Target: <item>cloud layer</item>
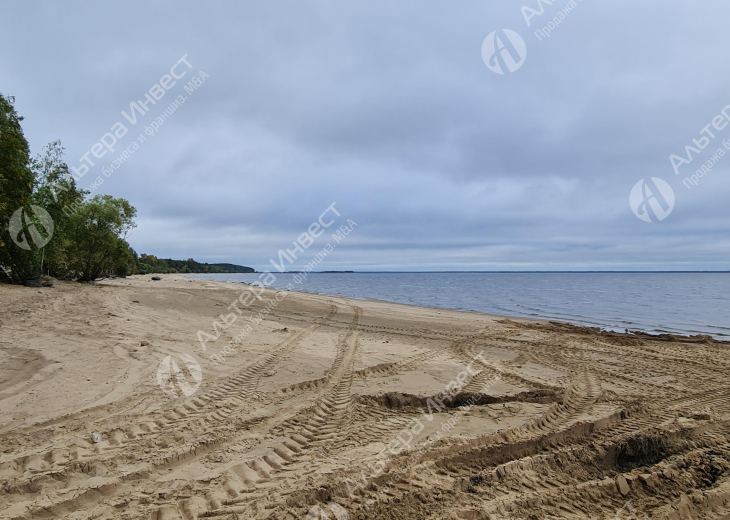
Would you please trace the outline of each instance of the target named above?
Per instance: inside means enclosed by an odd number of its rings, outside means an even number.
[[[681,7],[658,1],[579,1],[547,39],[534,35],[570,3],[557,0],[527,27],[521,11],[522,4],[537,9],[537,1],[452,3],[422,1],[350,3],[320,1],[263,3],[126,2],[124,6],[89,2],[6,2],[0,45],[13,51],[0,53],[0,92],[14,96],[33,150],[60,137],[72,166],[118,120],[131,101],[138,101],[184,53],[192,66],[183,82],[202,71],[210,77],[191,94],[178,82],[121,141],[127,145],[179,94],[188,98],[98,190],[127,198],[139,209],[138,227],[130,240],[135,249],[160,256],[240,263],[263,269],[332,203],[359,226],[337,248],[323,269],[403,270],[729,269],[730,157],[725,157],[691,190],[682,183],[730,137],[730,125],[677,177],[668,156],[680,153],[730,101],[730,75],[723,63],[730,38],[723,21],[730,18],[730,5],[716,0]],[[665,221],[648,224],[638,219],[629,208],[629,194],[636,181],[649,176],[664,178],[676,192],[676,208]],[[517,72],[500,76],[490,71],[481,60],[481,45],[487,34],[502,27],[518,32],[527,44],[527,60]],[[113,158],[107,155],[80,182],[85,188]],[[333,241],[329,233],[319,238],[312,250]]]

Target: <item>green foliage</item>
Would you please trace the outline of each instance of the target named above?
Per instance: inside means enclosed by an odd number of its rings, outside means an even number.
[[[50,274],[63,277],[72,276],[67,253],[67,247],[70,241],[70,222],[67,216],[71,208],[81,205],[88,191],[78,189],[63,159],[64,150],[60,141],[55,141],[45,146],[43,155],[37,157],[30,162],[35,178],[37,188],[32,197],[35,204],[45,209],[53,219],[54,225],[54,235],[52,239],[44,248],[41,259],[44,274]]]
[[[115,276],[125,277],[136,272],[137,258],[136,252],[131,248],[127,242],[123,240],[119,240],[117,244],[117,248],[114,254],[114,265],[112,271]]]
[[[87,191],[78,189],[63,159],[63,148],[60,141],[51,142],[38,157],[30,159],[28,144],[19,125],[23,118],[18,116],[13,106],[14,98],[0,95],[0,267],[12,283],[19,283],[38,278],[43,274],[89,280],[114,270],[133,269],[136,259],[125,239],[127,234],[135,225],[133,219],[137,211],[125,200],[105,195],[86,200]],[[52,220],[53,233],[48,242],[39,248],[36,240],[28,240],[29,237],[49,238],[50,222],[44,222],[31,207],[41,207]],[[19,209],[23,209],[20,219],[14,220],[22,225],[17,237],[10,237],[10,224],[12,216]],[[21,247],[12,239],[21,240],[27,247]]]
[[[13,282],[19,283],[30,277],[40,273],[40,264],[37,260],[39,251],[32,249],[28,251],[16,246],[10,236],[9,225],[13,212],[24,207],[29,213],[34,184],[34,176],[30,167],[29,148],[20,125],[22,117],[18,116],[13,106],[14,98],[0,95],[0,264]]]
[[[195,262],[191,257],[187,260],[159,259],[153,255],[140,254],[137,264],[137,273],[142,274],[187,273],[253,273],[256,271],[249,267],[226,263],[212,264]]]
[[[137,211],[125,199],[115,198],[109,195],[97,195],[84,203],[68,217],[69,240],[65,247],[68,254],[71,270],[76,273],[80,281],[94,280],[103,274],[114,271],[119,266],[114,254],[125,251],[126,236],[137,225],[133,222]]]

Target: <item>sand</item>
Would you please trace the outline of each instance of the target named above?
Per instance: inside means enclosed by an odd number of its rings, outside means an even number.
[[[86,284],[60,282],[53,288],[0,287],[0,518],[136,519],[255,518],[419,519],[584,518],[730,518],[730,345],[709,339],[617,334],[560,324],[370,301],[267,290],[256,300],[246,285],[194,280],[178,275],[162,275],[159,282],[146,275]],[[214,335],[213,322],[233,313],[236,319],[202,350],[198,330]]]

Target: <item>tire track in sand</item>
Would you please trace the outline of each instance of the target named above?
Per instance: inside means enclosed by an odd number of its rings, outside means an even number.
[[[138,422],[130,418],[128,427],[100,432],[104,440],[97,444],[88,439],[80,449],[78,438],[74,447],[58,447],[36,455],[25,456],[17,460],[3,462],[1,467],[12,472],[15,479],[7,486],[12,495],[34,494],[41,481],[68,479],[73,476],[78,493],[73,499],[51,500],[51,504],[31,510],[37,516],[52,510],[54,515],[72,512],[93,502],[101,486],[109,494],[115,489],[122,491],[125,481],[138,478],[149,470],[143,470],[104,479],[106,484],[100,486],[98,482],[84,491],[84,480],[90,483],[99,471],[107,472],[107,461],[114,458],[115,453],[134,451],[134,445],[145,444],[140,447],[150,452],[150,443],[159,438],[164,439],[191,428],[204,431],[197,434],[198,442],[176,447],[174,452],[159,454],[159,449],[155,449],[155,454],[138,460],[150,470],[176,462],[183,462],[201,452],[201,443],[206,451],[226,442],[228,438],[206,438],[215,430],[215,426],[248,404],[248,399],[255,391],[262,376],[273,368],[288,355],[307,337],[338,313],[337,306],[330,300],[329,313],[310,326],[299,331],[235,375],[227,377],[206,394],[191,398],[185,403],[169,410],[142,415]],[[53,469],[42,470],[49,465],[43,461],[53,461]],[[81,459],[78,454],[90,456]]]
[[[247,518],[255,518],[260,508],[259,502],[266,499],[269,490],[281,487],[281,481],[292,477],[305,463],[309,472],[313,470],[311,457],[306,457],[308,452],[336,441],[350,419],[354,403],[351,393],[351,387],[354,376],[354,368],[358,347],[358,328],[362,313],[362,309],[349,303],[353,311],[353,321],[338,346],[338,352],[328,373],[329,385],[323,396],[317,399],[313,406],[281,424],[276,430],[280,430],[282,435],[269,449],[265,455],[239,463],[229,468],[221,479],[220,488],[206,493],[205,511],[192,510],[184,500],[178,505],[180,514],[188,516],[211,517],[231,515],[243,515]],[[272,504],[267,503],[265,508],[271,508]]]

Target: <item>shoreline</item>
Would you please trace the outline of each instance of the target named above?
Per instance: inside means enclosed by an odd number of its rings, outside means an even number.
[[[575,327],[602,331],[613,334],[621,334],[629,336],[636,335],[648,335],[655,338],[670,337],[692,340],[708,336],[712,338],[714,342],[730,344],[730,334],[714,334],[698,331],[694,334],[687,332],[674,332],[670,330],[663,330],[655,329],[651,331],[626,328],[625,330],[613,329],[605,325],[593,325],[568,319],[545,316],[529,316],[502,314],[466,309],[461,309],[450,307],[436,307],[423,304],[399,302],[367,297],[363,298],[345,295],[340,293],[323,293],[300,290],[294,290],[290,292],[326,297],[334,297],[364,302],[372,302],[422,308],[440,312],[447,311],[452,312],[473,313],[488,316],[497,319],[501,319],[541,323],[550,323],[554,322]],[[179,274],[194,280],[204,280],[233,285],[251,285],[247,282],[239,282],[200,278],[193,278],[188,274]],[[271,287],[265,289],[274,291],[281,290]],[[193,274],[198,277],[202,274]],[[366,273],[370,274],[381,274],[379,273]],[[138,276],[148,276],[146,275],[134,275]],[[710,274],[718,274],[714,272]]]

